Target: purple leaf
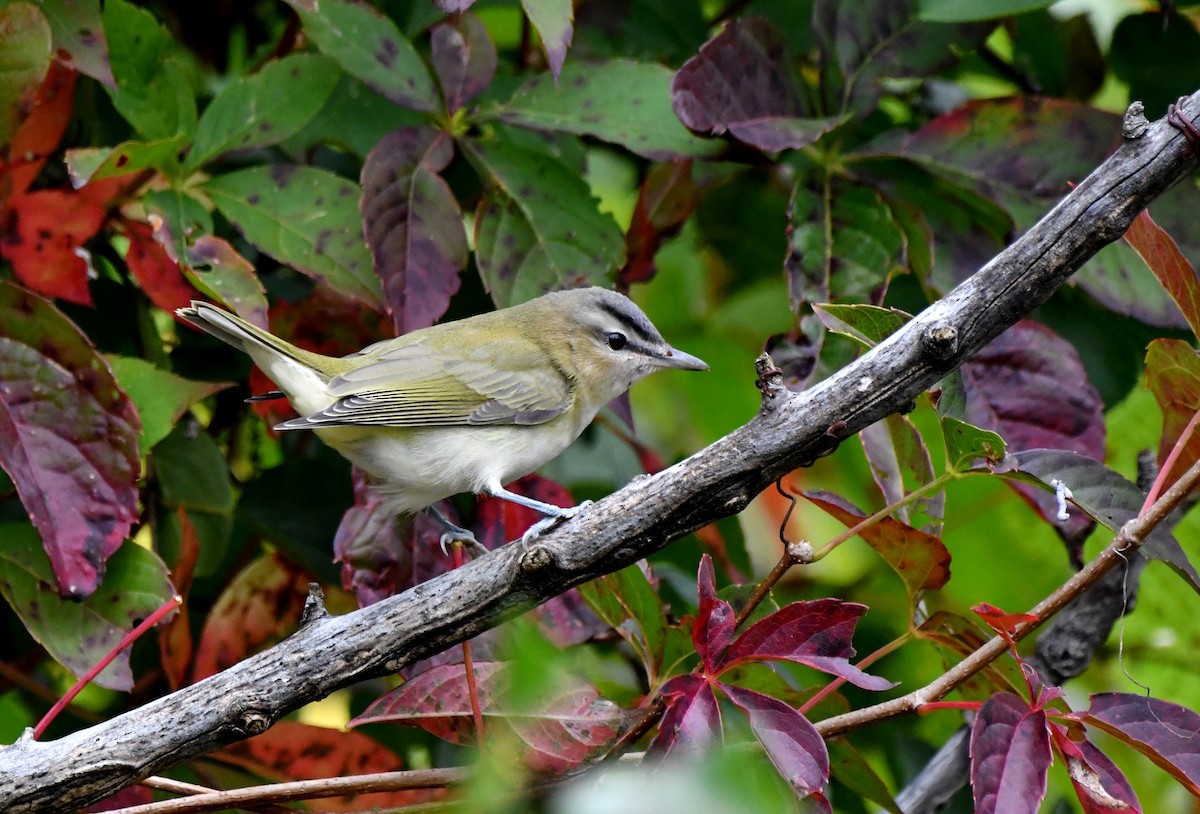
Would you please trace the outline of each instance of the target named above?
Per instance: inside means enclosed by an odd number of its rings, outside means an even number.
[[[443,11],[450,13],[463,12],[467,10],[474,4],[475,0],[434,0],[434,4]]]
[[[106,560],[117,550],[137,519],[139,459],[137,438],[141,423],[132,403],[118,385],[107,362],[72,323],[50,303],[11,284],[0,282],[0,464],[10,477],[30,517],[39,532],[63,597],[83,598],[94,592],[104,571]]]
[[[887,690],[896,684],[868,674],[849,664],[849,658],[856,654],[850,642],[857,621],[867,610],[866,606],[834,599],[820,599],[792,603],[752,625],[738,637],[717,666],[723,670],[745,661],[762,660],[783,660],[801,663],[844,678],[859,687],[872,690]]]
[[[789,66],[782,37],[772,23],[763,17],[733,20],[679,69],[672,83],[672,98],[675,110],[681,121],[694,131],[718,135],[728,132],[743,142],[769,152],[806,146],[843,122],[843,118],[806,118]]]
[[[438,173],[453,159],[453,145],[447,134],[425,127],[397,129],[380,141],[367,157],[361,173],[362,194],[361,205],[367,239],[374,258],[376,271],[383,282],[387,305],[398,333],[430,326],[443,315],[460,283],[459,274],[467,263],[468,251],[461,211],[449,187]]]
[[[1119,768],[1102,752],[1088,740],[1074,741],[1060,725],[1051,724],[1051,734],[1055,745],[1062,754],[1070,778],[1085,814],[1109,814],[1116,811],[1140,812],[1141,808],[1136,794]]]
[[[431,59],[441,85],[447,112],[454,113],[474,98],[492,82],[497,64],[496,48],[482,22],[475,15],[464,14],[435,26],[431,34]]]
[[[712,742],[721,737],[721,716],[712,685],[702,677],[694,674],[684,674],[671,679],[662,687],[661,694],[666,700],[667,708],[662,718],[657,732],[648,749],[648,754],[661,758],[666,757],[676,751],[700,753]]]
[[[859,438],[873,476],[888,505],[900,503],[907,495],[931,482],[936,476],[928,449],[920,432],[910,419],[900,414],[893,414],[859,432]],[[939,490],[933,494],[919,499],[912,504],[900,505],[893,518],[910,526],[919,511],[930,521],[921,530],[936,537],[940,534],[945,505],[945,491]]]
[[[722,653],[728,648],[735,626],[735,615],[731,606],[727,603],[717,598],[712,560],[708,554],[704,554],[700,563],[698,577],[699,603],[696,620],[693,630],[693,642],[706,671],[715,671]]]
[[[748,715],[751,728],[770,759],[787,782],[801,795],[819,792],[828,781],[830,767],[828,754],[823,738],[802,714],[775,698],[747,689],[721,684],[721,688],[730,699]]]
[[[1090,726],[1095,726],[1129,744],[1171,775],[1192,794],[1200,797],[1200,715],[1190,709],[1162,700],[1124,693],[1103,693],[1092,696],[1090,709],[1073,716]]]
[[[983,348],[962,370],[966,403],[966,420],[979,427],[995,431],[1005,439],[1009,453],[1038,448],[1072,450],[1102,461],[1105,453],[1105,427],[1102,401],[1090,382],[1075,347],[1044,326],[1027,320],[1021,321]],[[1082,540],[1092,528],[1090,520],[1076,513],[1067,521],[1057,520],[1058,508],[1054,496],[1019,485],[1016,491],[1068,540]]]
[[[1050,739],[1045,711],[1031,709],[1025,701],[1012,694],[1002,693],[992,697],[981,707],[973,725],[970,744],[971,780],[976,813],[980,814],[1028,812],[1036,811],[1046,792],[1047,774],[1051,762]]]
[[[573,0],[521,0],[521,5],[527,17],[541,38],[551,72],[556,78],[562,70],[567,50],[571,43],[573,35]]]
[[[345,511],[333,541],[334,561],[342,564],[342,587],[354,593],[362,608],[409,588],[413,582],[413,535],[415,519],[402,519],[387,505],[387,501],[367,486],[361,472],[354,470],[355,504]]]

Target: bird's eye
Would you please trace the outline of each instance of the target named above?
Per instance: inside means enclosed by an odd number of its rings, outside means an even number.
[[[627,346],[627,338],[624,334],[617,332],[611,332],[606,335],[606,340],[609,348],[617,352]]]

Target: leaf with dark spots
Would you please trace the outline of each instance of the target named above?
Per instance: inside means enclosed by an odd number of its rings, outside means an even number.
[[[26,113],[8,142],[0,161],[0,205],[17,198],[26,191],[41,171],[50,155],[55,151],[72,117],[76,73],[54,61],[46,73]]]
[[[110,0],[103,3],[102,18],[110,49],[110,64],[117,87],[106,89],[114,107],[144,140],[156,141],[194,132],[197,119],[195,92],[191,84],[190,69],[177,51],[177,43],[151,12],[124,0]]]
[[[226,240],[210,235],[202,235],[194,240],[187,248],[187,261],[183,268],[186,278],[200,290],[227,306],[244,319],[259,327],[267,328],[267,303],[265,291],[251,264]]]
[[[18,128],[50,67],[52,50],[52,33],[50,24],[42,10],[31,3],[13,3],[0,10],[0,32],[3,36],[5,53],[3,68],[4,81],[0,83],[0,144],[6,144]]]
[[[39,293],[83,305],[91,305],[91,296],[88,288],[89,262],[85,254],[81,255],[82,246],[96,234],[103,222],[105,208],[90,197],[77,192],[50,189],[35,191],[19,198],[10,206],[10,229],[0,245],[0,254],[11,262],[14,273],[25,286]]]
[[[824,740],[814,727],[802,714],[775,698],[748,689],[722,684],[721,689],[749,718],[751,730],[780,774],[798,794],[805,796],[820,792],[829,779],[830,763]],[[829,810],[827,801],[821,808]]]
[[[148,224],[132,221],[125,221],[124,230],[129,240],[129,246],[126,252],[126,263],[132,276],[149,299],[158,307],[172,315],[177,308],[185,307],[194,296],[196,292],[187,282],[178,264],[169,257],[165,249],[154,237],[153,230]]]
[[[918,530],[893,517],[887,517],[859,531],[858,535],[872,547],[899,576],[907,589],[910,606],[915,607],[923,591],[940,589],[949,581],[951,556],[938,536]],[[802,494],[805,498],[850,528],[856,525],[867,516],[839,496],[828,492],[807,491]]]
[[[214,674],[279,641],[298,626],[306,597],[310,576],[277,554],[262,556],[250,563],[228,582],[209,615],[197,646],[193,671],[193,682]]]
[[[666,758],[671,755],[700,755],[714,742],[721,738],[722,728],[720,708],[711,683],[701,676],[694,674],[685,674],[673,677],[663,685],[660,694],[666,701],[666,710],[659,724],[659,728],[647,750],[647,755],[656,759]]]
[[[1040,448],[1070,450],[1102,461],[1105,453],[1105,429],[1102,400],[1089,380],[1076,348],[1045,326],[1026,320],[1019,322],[991,342],[961,369],[966,401],[965,419],[975,426],[994,431],[1004,438],[1009,453]],[[1018,484],[1013,487],[1068,541],[1081,541],[1093,526],[1086,517],[1076,513],[1066,520],[1058,519],[1058,506],[1053,495]]]
[[[131,402],[118,386],[109,367],[78,329],[49,303],[10,284],[0,283],[0,464],[12,480],[28,514],[39,531],[63,596],[84,597],[93,592],[103,572],[104,563],[128,534],[137,517],[139,461],[137,439],[140,422]]]
[[[1185,707],[1160,699],[1125,693],[1101,693],[1092,696],[1089,709],[1073,716],[1089,726],[1094,726],[1119,739],[1140,752],[1169,774],[1193,795],[1200,795],[1200,715]]]
[[[654,257],[661,245],[670,238],[677,235],[695,208],[697,193],[691,170],[691,162],[686,160],[652,165],[643,182],[626,237],[627,262],[618,275],[619,286],[627,290],[632,283],[649,281],[655,273]]]
[[[849,660],[855,653],[851,641],[857,621],[867,610],[866,606],[833,599],[820,599],[792,603],[751,625],[733,643],[725,653],[718,666],[722,671],[743,662],[761,660],[783,660],[806,665],[840,677],[863,689],[885,690],[895,686],[893,682],[866,673],[850,664]]]
[[[95,2],[49,2],[38,4],[49,22],[52,33],[56,62],[64,67],[91,77],[110,88],[116,87],[109,61],[108,46],[101,17],[100,4]]]
[[[981,707],[973,724],[970,743],[971,783],[976,812],[983,814],[1014,811],[1036,811],[1046,792],[1047,774],[1052,761],[1046,712],[1032,709],[1025,701],[1014,695],[1002,693],[990,699]]]
[[[1141,812],[1141,806],[1136,794],[1120,769],[1098,748],[1088,740],[1073,740],[1061,725],[1051,724],[1050,730],[1053,743],[1062,756],[1069,776],[1085,814],[1109,814],[1115,811]]]
[[[516,304],[557,288],[606,283],[615,268],[623,262],[623,240],[614,220],[597,209],[596,202],[582,178],[554,157],[504,141],[465,142],[465,153],[492,186],[483,197],[476,218],[476,261],[493,300],[501,307]]]
[[[77,676],[83,675],[116,647],[124,635],[166,602],[174,593],[163,564],[156,554],[130,543],[121,546],[110,558],[102,581],[88,598],[80,602],[80,597],[60,598],[53,588],[55,577],[35,530],[27,524],[0,524],[0,590],[31,634],[57,661]],[[127,648],[95,679],[100,686],[128,691],[133,683]]]
[[[469,259],[462,214],[454,195],[439,173],[448,165],[454,153],[450,136],[430,128],[403,128],[388,135],[368,154],[361,176],[362,195],[361,206],[367,240],[397,334],[427,327],[442,317],[460,283],[459,275]]]
[[[431,59],[440,83],[447,112],[454,113],[473,99],[491,83],[497,67],[496,49],[484,24],[473,14],[461,14],[434,27],[431,33]]]
[[[1124,235],[1124,239],[1138,254],[1173,300],[1195,336],[1200,337],[1200,282],[1195,269],[1183,254],[1171,236],[1151,218],[1149,211],[1143,210],[1134,220]]]
[[[1015,471],[1000,473],[1007,478],[1028,480],[1047,490],[1048,502],[1056,503],[1056,487],[1051,484],[1057,480],[1070,491],[1070,502],[1114,533],[1140,513],[1145,495],[1135,484],[1092,458],[1078,453],[1059,450],[1027,450],[1010,457]],[[1165,562],[1189,583],[1194,590],[1200,592],[1200,576],[1168,527],[1159,524],[1150,533],[1140,551],[1143,555]]]
[[[428,69],[412,44],[403,35],[392,20],[374,8],[352,0],[286,0],[300,17],[306,34],[314,41],[321,52],[332,58],[348,73],[360,79],[370,87],[397,104],[427,112],[439,109],[438,95]]]
[[[852,5],[832,0],[816,0],[813,9],[813,27],[820,54],[822,87],[829,110],[870,110],[882,92],[885,79],[923,78],[950,66],[983,42],[995,26],[993,21],[946,24],[928,22],[917,17],[921,3],[910,0],[870,0]]]
[[[572,0],[521,0],[521,5],[529,21],[540,36],[552,76],[558,77],[563,68],[567,51],[573,38],[573,17],[574,9]]]
[[[380,309],[384,303],[379,283],[373,272],[371,258],[362,234],[361,216],[357,208],[358,188],[351,182],[322,169],[290,165],[257,166],[212,178],[203,184],[203,189],[227,218],[258,248],[339,293],[371,308]],[[324,232],[330,236],[318,245],[318,236]]]
[[[282,721],[263,734],[226,747],[219,752],[220,758],[265,777],[280,781],[315,780],[403,770],[405,766],[399,756],[366,734],[331,729],[295,721]],[[393,791],[353,794],[307,800],[306,805],[313,811],[361,811],[400,808],[441,799],[446,795],[445,789],[406,789]]]
[[[679,69],[672,81],[671,94],[673,106],[680,120],[693,131],[718,135],[728,132],[746,144],[770,152],[807,146],[843,122],[845,118],[809,118],[801,102],[782,37],[774,25],[763,17],[733,20]]]
[[[218,155],[233,150],[245,150],[279,143],[300,130],[320,111],[339,80],[340,72],[332,59],[312,54],[293,54],[267,64],[256,74],[239,79],[228,85],[213,99],[200,118],[183,171],[187,175]]]
[[[711,156],[722,148],[721,142],[699,138],[688,132],[673,111],[671,101],[671,71],[663,66],[626,60],[610,60],[596,63],[574,63],[564,68],[558,80],[546,74],[534,76],[489,115],[511,124],[540,130],[590,136],[622,146],[638,155],[656,160]]]
[[[1200,355],[1190,343],[1173,339],[1156,339],[1149,344],[1146,356],[1146,382],[1162,413],[1162,433],[1159,444],[1157,458],[1159,465],[1164,465],[1171,452],[1183,438],[1183,434],[1200,409]],[[1177,457],[1171,472],[1167,473],[1163,481],[1164,489],[1174,483],[1195,461],[1200,460],[1200,433],[1193,432],[1186,439],[1182,452]]]

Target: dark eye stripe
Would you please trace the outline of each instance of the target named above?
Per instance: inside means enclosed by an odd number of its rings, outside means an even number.
[[[601,301],[597,304],[600,309],[612,317],[619,325],[625,329],[627,334],[631,334],[639,340],[638,344],[653,345],[660,341],[656,331],[638,314],[634,314],[617,307],[613,303]]]

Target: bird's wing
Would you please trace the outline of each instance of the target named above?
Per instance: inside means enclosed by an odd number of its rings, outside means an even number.
[[[461,347],[445,352],[422,343],[400,345],[376,351],[374,360],[330,380],[327,391],[339,400],[320,412],[282,423],[278,429],[308,429],[339,426],[381,426],[414,427],[492,425],[530,425],[543,423],[566,411],[573,399],[572,381],[556,367],[546,364],[544,354],[525,340],[492,342],[485,348],[473,352]]]

